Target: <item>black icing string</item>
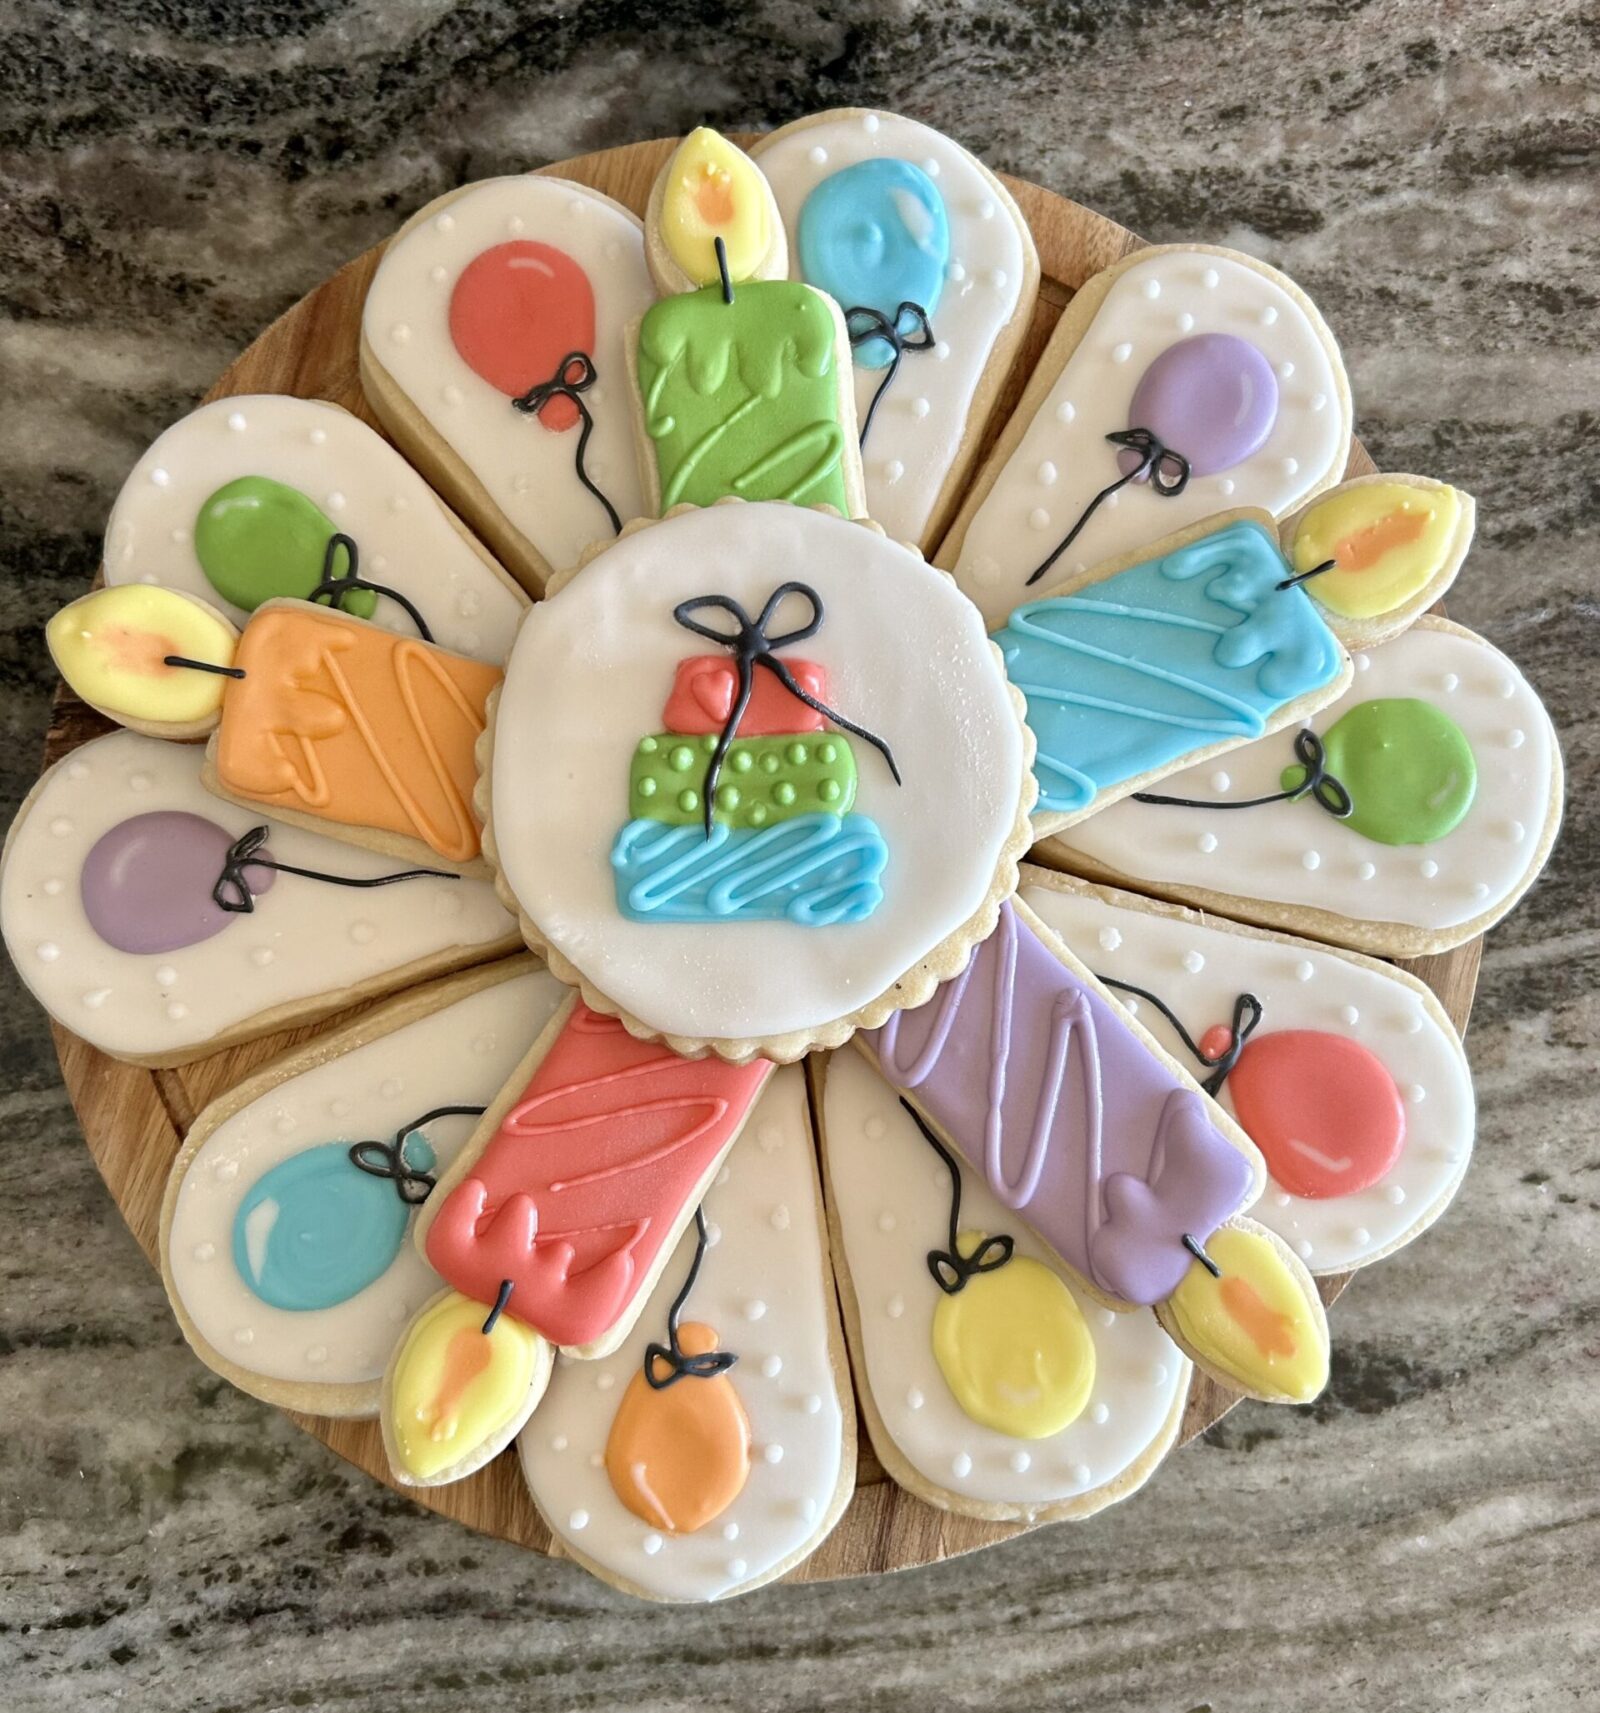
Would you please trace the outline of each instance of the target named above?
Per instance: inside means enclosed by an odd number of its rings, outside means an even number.
[[[724,240],[720,235],[714,237],[713,243],[718,269],[723,302],[731,306],[735,301],[733,284],[731,278],[727,258],[726,245]]]
[[[1290,576],[1274,585],[1275,591],[1284,591],[1298,586],[1336,567],[1336,560],[1328,559],[1302,573]]]
[[[351,1144],[347,1151],[352,1164],[367,1174],[391,1180],[401,1201],[409,1205],[421,1205],[435,1187],[436,1179],[431,1173],[412,1168],[405,1159],[404,1146],[408,1136],[438,1118],[457,1115],[480,1116],[487,1109],[480,1105],[448,1105],[435,1108],[400,1127],[390,1141],[366,1140]]]
[[[244,869],[258,867],[351,888],[368,889],[420,877],[459,879],[457,874],[420,868],[372,877],[339,876],[279,862],[257,854],[269,838],[269,827],[263,823],[242,834],[227,850],[222,871],[212,889],[211,898],[220,909],[233,913],[253,913],[256,900],[245,879]]]
[[[170,654],[163,657],[163,664],[167,666],[187,668],[239,680],[246,678],[245,669],[202,661],[176,654]]]
[[[1183,1233],[1181,1239],[1184,1248],[1215,1278],[1222,1278],[1222,1269],[1207,1253],[1201,1244],[1188,1233]]]
[[[1069,532],[1026,580],[1029,587],[1041,579],[1078,536],[1102,503],[1132,482],[1147,477],[1152,492],[1159,497],[1173,498],[1183,493],[1189,482],[1191,473],[1188,460],[1175,450],[1167,447],[1148,429],[1138,427],[1107,434],[1105,438],[1111,443],[1138,452],[1140,461],[1134,468],[1103,488],[1087,503]]]
[[[900,302],[892,320],[872,306],[857,306],[846,309],[844,315],[849,342],[853,350],[874,339],[880,339],[890,346],[892,355],[882,379],[874,393],[860,428],[858,444],[863,447],[880,403],[896,376],[903,354],[931,351],[937,343],[926,311],[920,304],[908,300]],[[912,324],[909,332],[902,332],[900,324],[908,316]]]
[[[1133,800],[1147,804],[1221,810],[1237,810],[1284,801],[1293,801],[1309,794],[1320,807],[1337,818],[1345,819],[1353,812],[1353,802],[1347,788],[1329,771],[1324,747],[1318,735],[1308,726],[1296,733],[1294,744],[1295,755],[1305,770],[1305,779],[1292,789],[1247,800],[1198,800],[1145,792],[1133,793]]]
[[[715,793],[723,762],[753,692],[755,666],[765,667],[797,698],[816,713],[873,746],[883,756],[897,785],[903,781],[891,750],[883,740],[811,696],[795,679],[786,664],[774,651],[803,641],[814,635],[823,624],[824,608],[816,591],[804,583],[788,581],[774,589],[754,622],[736,600],[724,595],[709,595],[684,601],[673,609],[674,620],[694,634],[732,650],[738,670],[738,689],[708,766],[704,788],[704,825],[707,838],[711,837]],[[781,602],[792,593],[808,601],[813,613],[808,623],[774,638],[765,632]],[[709,608],[729,614],[739,628],[733,634],[697,622],[693,614]]]
[[[697,1278],[708,1242],[707,1228],[702,1209],[697,1208],[695,1216],[697,1240],[694,1256],[684,1281],[669,1309],[667,1317],[668,1344],[652,1342],[646,1348],[643,1370],[646,1381],[655,1390],[665,1390],[685,1377],[709,1378],[725,1372],[738,1361],[737,1353],[725,1349],[693,1355],[686,1354],[681,1347],[679,1329],[680,1316]],[[664,1377],[657,1377],[657,1362],[668,1364]]]
[[[1207,1055],[1193,1039],[1178,1016],[1159,996],[1141,987],[1105,976],[1096,976],[1105,986],[1137,997],[1155,1006],[1175,1030],[1186,1048],[1199,1064],[1211,1073],[1200,1085],[1208,1095],[1215,1096],[1234,1067],[1248,1040],[1262,1019],[1263,1007],[1255,995],[1242,991],[1235,999],[1232,1012],[1230,1046],[1221,1054],[1214,1057]]]
[[[575,453],[575,472],[581,485],[594,496],[605,510],[614,533],[621,533],[621,520],[613,505],[588,474],[585,459],[594,426],[593,416],[583,396],[599,378],[589,353],[576,349],[565,356],[550,379],[535,385],[522,395],[511,400],[513,408],[522,413],[535,416],[555,398],[564,398],[574,405],[582,422]]]
[[[957,1295],[975,1275],[997,1270],[1011,1260],[1014,1250],[1014,1239],[1008,1234],[991,1235],[984,1238],[969,1256],[962,1254],[959,1241],[962,1183],[959,1165],[910,1102],[901,1096],[900,1103],[952,1176],[952,1192],[948,1223],[948,1248],[930,1250],[926,1257],[928,1270],[941,1291],[948,1295]]]
[[[505,1309],[512,1293],[515,1281],[509,1278],[502,1281],[495,1301],[480,1329],[485,1337],[491,1334],[498,1320]]]
[[[422,640],[431,644],[435,639],[419,610],[406,596],[394,588],[358,576],[359,550],[354,539],[344,533],[336,533],[330,537],[325,550],[321,580],[306,598],[314,604],[328,598],[334,607],[339,608],[346,594],[361,591],[383,595],[403,608],[416,627]],[[334,559],[342,547],[346,557],[346,566],[342,572],[334,570]]]

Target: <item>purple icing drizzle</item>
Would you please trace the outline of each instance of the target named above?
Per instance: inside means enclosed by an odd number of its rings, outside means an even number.
[[[223,870],[234,837],[211,820],[188,812],[168,810],[141,814],[116,824],[90,849],[80,872],[80,897],[91,928],[109,945],[129,953],[150,954],[174,951],[209,939],[238,918],[215,904],[211,892]],[[270,888],[277,876],[270,868],[250,867],[248,884],[256,897]]]
[[[897,1013],[882,1029],[866,1034],[890,1083],[914,1093],[918,1105],[986,1181],[1001,1203],[1020,1213],[1067,1263],[1108,1294],[1139,1305],[1170,1297],[1192,1262],[1182,1237],[1201,1242],[1243,1206],[1252,1186],[1251,1162],[1213,1126],[1204,1097],[1178,1079],[1129,1029],[1116,1007],[1071,973],[1006,903],[995,933],[977,949],[964,972],[914,1011]]]
[[[1192,476],[1206,476],[1234,467],[1260,449],[1272,431],[1278,413],[1279,393],[1276,375],[1261,350],[1232,333],[1208,333],[1181,340],[1154,357],[1134,392],[1127,426],[1144,428],[1186,459]],[[1137,453],[1118,454],[1125,470],[1138,464]]]

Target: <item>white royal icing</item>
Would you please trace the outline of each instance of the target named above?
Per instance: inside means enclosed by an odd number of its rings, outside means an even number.
[[[155,583],[199,596],[242,625],[249,615],[223,598],[206,577],[193,545],[196,518],[206,500],[221,487],[246,475],[266,477],[302,492],[341,531],[357,542],[360,576],[395,588],[415,602],[440,646],[493,664],[502,661],[527,602],[513,583],[484,562],[422,479],[380,436],[347,411],[323,402],[273,395],[243,395],[206,404],[165,431],[140,458],[117,497],[108,526],[103,556],[107,583]],[[416,634],[412,620],[398,604],[380,596],[373,622],[404,635]]]
[[[713,1600],[763,1580],[775,1567],[812,1551],[823,1536],[840,1479],[845,1408],[836,1384],[830,1334],[832,1279],[825,1257],[804,1073],[797,1065],[775,1071],[703,1203],[711,1242],[681,1318],[710,1325],[739,1359],[728,1373],[751,1421],[752,1459],[747,1483],[728,1509],[694,1534],[676,1536],[653,1528],[622,1505],[608,1480],[603,1455],[616,1409],[650,1342],[665,1342],[667,1311],[693,1259],[697,1233],[691,1221],[629,1336],[613,1354],[592,1362],[559,1357],[547,1392],[518,1442],[523,1468],[538,1507],[560,1539],[589,1562],[661,1599]]]
[[[992,624],[1060,578],[1101,561],[1134,551],[1221,510],[1254,505],[1281,517],[1341,471],[1348,454],[1350,415],[1337,350],[1320,318],[1314,320],[1276,272],[1259,272],[1225,256],[1200,252],[1162,253],[1128,269],[1111,288],[966,530],[954,575]],[[1119,474],[1107,433],[1128,429],[1132,397],[1148,364],[1171,344],[1205,333],[1232,333],[1254,344],[1273,365],[1280,386],[1278,417],[1262,448],[1232,469],[1194,478],[1178,497],[1160,498],[1148,484],[1132,484],[1106,500],[1034,590],[1026,580],[1066,535],[1091,497]]]
[[[625,522],[643,513],[623,331],[655,301],[638,220],[577,182],[528,174],[487,180],[469,189],[390,244],[368,291],[362,329],[372,353],[441,439],[455,451],[482,484],[494,505],[553,569],[572,565],[585,547],[612,534],[601,505],[579,482],[574,467],[578,428],[554,432],[515,411],[509,398],[470,369],[451,341],[448,322],[451,293],[463,269],[486,249],[519,239],[547,243],[571,256],[584,270],[594,291],[596,383],[583,396],[595,420],[585,459],[586,471]]]
[[[1423,621],[1403,635],[1354,658],[1355,676],[1345,695],[1306,722],[1319,734],[1363,700],[1416,697],[1436,704],[1462,729],[1477,759],[1477,789],[1467,815],[1449,835],[1425,846],[1390,846],[1366,838],[1305,798],[1231,813],[1120,801],[1059,836],[1058,843],[1132,877],[1178,888],[1193,887],[1286,905],[1320,908],[1359,922],[1385,922],[1443,932],[1500,908],[1521,891],[1534,874],[1559,760],[1553,728],[1536,694],[1509,659],[1480,638]],[[1291,732],[1283,731],[1163,779],[1161,794],[1202,799],[1247,799],[1279,791],[1281,772],[1293,762]]]
[[[516,932],[488,880],[425,878],[359,891],[280,873],[254,909],[197,945],[155,954],[129,954],[108,944],[91,928],[80,898],[79,873],[98,838],[125,819],[153,811],[183,811],[204,817],[237,835],[265,821],[271,828],[267,851],[277,860],[339,875],[372,876],[411,866],[393,857],[275,822],[259,811],[226,804],[200,785],[203,746],[177,744],[119,731],[82,746],[46,773],[24,818],[14,825],[0,881],[0,920],[8,950],[32,993],[59,1022],[95,1047],[117,1055],[181,1055],[277,1006],[307,1004],[344,987],[381,982],[387,973],[458,948],[486,947]]]
[[[1247,991],[1261,1001],[1263,1016],[1256,1035],[1281,1030],[1317,1030],[1348,1038],[1368,1048],[1390,1070],[1405,1103],[1405,1139],[1393,1167],[1372,1185],[1349,1195],[1326,1198],[1293,1197],[1271,1178],[1250,1216],[1282,1236],[1314,1274],[1346,1271],[1384,1253],[1439,1212],[1452,1196],[1470,1157],[1476,1116],[1470,1073],[1459,1041],[1412,987],[1370,961],[1357,963],[1306,942],[1288,943],[1248,929],[1210,927],[1108,902],[1094,893],[1026,882],[1018,894],[1095,972],[1154,992],[1175,1011],[1196,1042],[1212,1024],[1228,1025],[1236,996]],[[1156,1007],[1112,989],[1117,999],[1186,1067],[1199,1074],[1176,1031]],[[1218,1098],[1229,1113],[1235,1110],[1226,1081]]]
[[[1016,815],[1024,758],[1022,727],[976,611],[945,576],[860,523],[777,503],[718,505],[645,527],[591,562],[571,583],[531,611],[512,652],[494,726],[490,819],[501,873],[542,938],[573,962],[594,987],[654,1030],[694,1038],[764,1038],[820,1027],[873,1001],[983,905]],[[626,920],[619,910],[608,853],[627,818],[628,759],[642,737],[659,731],[678,661],[717,650],[673,621],[678,602],[713,593],[731,596],[754,618],[777,586],[791,579],[811,585],[825,609],[820,632],[787,652],[826,666],[829,704],[891,745],[905,784],[896,787],[882,758],[860,738],[852,739],[860,780],[854,811],[875,821],[888,848],[883,901],[866,921],[829,927],[751,921],[707,927]],[[775,635],[806,609],[793,600],[772,621]]]
[[[1096,1349],[1094,1388],[1081,1414],[1065,1430],[1045,1440],[1019,1440],[969,1419],[950,1392],[933,1354],[932,1329],[940,1294],[928,1271],[927,1254],[947,1242],[951,1178],[889,1086],[858,1052],[840,1051],[828,1063],[823,1118],[829,1189],[859,1313],[860,1347],[852,1350],[856,1374],[865,1379],[882,1422],[901,1454],[927,1483],[977,1504],[1014,1506],[1024,1513],[1078,1500],[1087,1508],[1169,1435],[1191,1372],[1190,1364],[1149,1312],[1117,1313],[1104,1308],[1062,1275],[1085,1317]],[[1059,1271],[1050,1251],[995,1199],[979,1176],[962,1167],[962,1229],[1012,1235],[1016,1253]]]
[[[312,1384],[349,1384],[378,1381],[409,1318],[439,1290],[438,1279],[411,1241],[402,1238],[391,1266],[371,1284],[336,1307],[290,1311],[262,1301],[239,1274],[232,1257],[238,1207],[264,1174],[295,1155],[328,1142],[391,1141],[399,1128],[439,1105],[488,1105],[569,991],[545,970],[532,968],[291,1078],[251,1102],[213,1131],[190,1161],[179,1189],[167,1243],[167,1261],[181,1305],[205,1340],[226,1359],[267,1379]],[[435,1177],[444,1174],[476,1122],[469,1116],[447,1116],[428,1123],[424,1134],[436,1157]]]
[[[862,454],[868,514],[898,540],[921,541],[932,519],[933,506],[961,446],[973,400],[990,375],[990,358],[996,339],[1017,313],[1032,248],[973,156],[960,145],[924,124],[890,113],[850,113],[803,125],[753,153],[770,184],[788,232],[792,277],[801,278],[797,234],[800,209],[817,183],[840,169],[874,157],[904,159],[928,173],[945,204],[950,234],[950,261],[932,324],[938,343],[934,351],[908,354],[875,416]],[[858,421],[863,421],[885,371],[858,367],[854,370]]]

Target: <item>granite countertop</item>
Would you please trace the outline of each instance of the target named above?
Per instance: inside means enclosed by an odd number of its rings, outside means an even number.
[[[1337,1306],[1332,1387],[1308,1410],[1242,1406],[1116,1511],[964,1560],[875,1582],[769,1589],[717,1609],[639,1606],[579,1571],[464,1532],[384,1490],[195,1361],[81,1144],[43,1018],[5,968],[0,1024],[6,1171],[0,1177],[0,1703],[7,1708],[582,1708],[1458,1708],[1578,1707],[1600,1674],[1592,1576],[1600,1555],[1600,1375],[1595,1044],[1600,1007],[1593,689],[1600,506],[1590,454],[1600,393],[1600,36],[1580,0],[1177,7],[1018,4],[694,7],[448,5],[67,0],[12,8],[2,24],[0,152],[5,238],[0,444],[7,588],[0,701],[6,818],[34,775],[53,681],[38,635],[45,615],[88,583],[108,505],[137,454],[279,310],[453,184],[693,124],[759,129],[829,104],[881,104],[931,121],[1001,166],[1095,206],[1155,240],[1201,238],[1244,248],[1290,270],[1316,297],[1346,349],[1362,435],[1382,467],[1444,476],[1480,497],[1480,533],[1450,608],[1514,655],[1548,702],[1566,743],[1570,808],[1555,862],[1524,906],[1491,936],[1469,1043],[1482,1107],[1478,1154],[1455,1209],[1435,1232],[1359,1279]]]

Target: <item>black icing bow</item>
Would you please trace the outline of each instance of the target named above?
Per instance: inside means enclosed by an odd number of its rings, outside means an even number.
[[[1293,748],[1306,776],[1296,786],[1276,793],[1246,800],[1199,800],[1146,792],[1133,793],[1133,800],[1148,804],[1233,811],[1285,801],[1294,801],[1308,795],[1325,811],[1339,819],[1348,818],[1353,810],[1353,801],[1347,788],[1329,769],[1325,749],[1319,736],[1308,726],[1296,732]]]
[[[824,616],[822,601],[814,589],[798,581],[788,581],[775,588],[754,621],[732,597],[716,594],[688,599],[674,608],[673,618],[690,632],[733,651],[738,675],[737,693],[708,765],[703,794],[704,824],[707,839],[712,833],[715,794],[723,762],[753,693],[755,666],[765,667],[797,699],[835,725],[867,742],[881,754],[898,786],[902,777],[887,743],[807,693],[775,651],[807,640],[821,628]],[[766,631],[783,599],[794,594],[810,603],[812,617],[805,625],[772,638]],[[727,613],[739,628],[732,634],[699,622],[693,615],[709,609]]]
[[[682,1349],[679,1323],[683,1309],[696,1281],[708,1242],[708,1231],[702,1207],[696,1209],[697,1245],[688,1273],[669,1309],[667,1319],[668,1343],[651,1342],[646,1348],[643,1371],[647,1384],[654,1390],[665,1390],[684,1378],[710,1378],[725,1372],[738,1361],[737,1353],[729,1350],[713,1350],[691,1355]],[[665,1372],[657,1368],[660,1363],[666,1363]]]
[[[594,386],[598,378],[592,358],[584,350],[570,352],[562,359],[550,379],[534,385],[510,402],[518,412],[536,416],[557,397],[567,399],[577,410],[582,423],[575,454],[575,472],[581,485],[597,499],[605,511],[615,534],[621,531],[621,521],[614,507],[586,471],[585,457],[594,426],[592,414],[582,395]]]
[[[858,444],[864,445],[878,406],[896,376],[903,354],[929,351],[937,345],[927,311],[917,303],[906,299],[899,304],[892,319],[872,306],[854,306],[843,311],[850,346],[855,350],[875,339],[881,340],[890,347],[891,357],[884,376],[874,393],[859,431]],[[901,323],[910,320],[909,331],[902,331]]]
[[[926,1255],[926,1263],[931,1276],[941,1292],[951,1296],[959,1294],[973,1276],[998,1270],[1012,1259],[1015,1246],[1014,1238],[1008,1234],[992,1234],[982,1237],[969,1254],[963,1254],[960,1243],[960,1219],[962,1192],[961,1171],[954,1157],[933,1132],[916,1108],[902,1096],[899,1102],[951,1175],[952,1191],[948,1215],[947,1248],[930,1250]]]
[[[1207,1094],[1215,1097],[1234,1068],[1248,1040],[1262,1020],[1263,1008],[1258,998],[1250,992],[1240,992],[1234,1001],[1229,1032],[1229,1046],[1216,1056],[1207,1055],[1191,1036],[1174,1010],[1156,994],[1144,988],[1104,975],[1098,975],[1097,979],[1106,987],[1134,996],[1151,1004],[1165,1017],[1194,1059],[1210,1073],[1199,1085]]]

